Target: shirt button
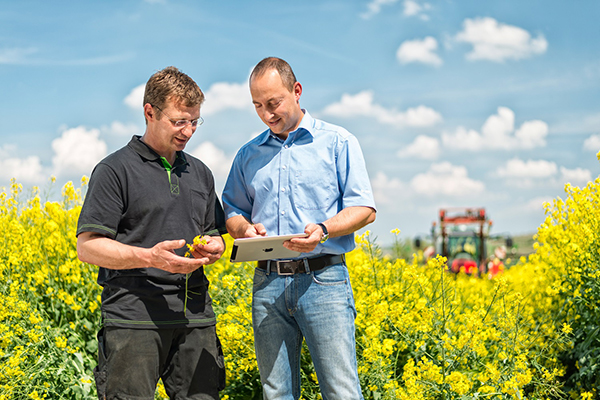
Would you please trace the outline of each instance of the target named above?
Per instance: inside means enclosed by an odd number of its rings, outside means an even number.
[[[285,211],[281,211],[281,215],[285,215]]]
[[[281,188],[281,192],[285,192],[285,188]]]
[[[286,170],[286,166],[285,165],[281,167],[283,168],[281,169]]]

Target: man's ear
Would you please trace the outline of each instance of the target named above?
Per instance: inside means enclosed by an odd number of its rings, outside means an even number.
[[[294,84],[293,91],[295,98],[296,102],[298,102],[301,96],[302,92],[302,86],[299,82],[295,82]]]
[[[146,103],[144,106],[144,115],[147,121],[149,121],[156,118],[156,113],[155,111],[150,103]]]

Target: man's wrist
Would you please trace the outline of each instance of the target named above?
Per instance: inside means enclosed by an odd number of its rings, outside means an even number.
[[[317,223],[317,225],[321,227],[323,233],[321,239],[320,238],[320,243],[324,243],[328,240],[329,236],[329,233],[327,227],[322,223]]]

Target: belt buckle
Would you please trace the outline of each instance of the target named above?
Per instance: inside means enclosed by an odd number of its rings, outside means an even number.
[[[280,268],[280,261],[281,263],[286,262],[292,262],[295,260],[277,260],[279,261],[275,261],[277,266],[277,274],[280,275],[289,276],[294,275],[295,272],[294,271],[290,272],[282,272]]]

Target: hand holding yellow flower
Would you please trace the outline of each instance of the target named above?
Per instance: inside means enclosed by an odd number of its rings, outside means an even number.
[[[185,257],[189,257],[191,256],[191,252],[193,251],[195,246],[199,246],[201,245],[203,246],[207,244],[207,237],[203,235],[198,235],[193,239],[193,243],[191,244],[186,244],[187,248],[188,246],[188,250],[185,254]]]

